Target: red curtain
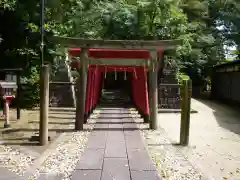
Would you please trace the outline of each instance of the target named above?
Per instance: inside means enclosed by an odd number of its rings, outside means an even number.
[[[133,69],[132,74],[132,95],[133,101],[134,103],[143,114],[148,115],[149,115],[149,102],[148,97],[147,80],[147,74],[144,68],[145,67],[136,67],[138,68]]]
[[[104,67],[94,65],[90,65],[88,69],[88,78],[87,83],[86,98],[85,113],[88,114],[94,107],[99,101],[102,89],[102,72],[106,70],[109,71],[122,71],[123,69],[129,72],[132,72],[132,99],[134,103],[143,114],[148,115],[149,115],[149,109],[147,81],[147,74],[145,68],[146,67],[125,67],[121,66],[120,70],[119,67],[115,66],[111,66],[106,68]]]

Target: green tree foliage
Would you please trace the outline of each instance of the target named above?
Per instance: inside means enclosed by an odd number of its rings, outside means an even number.
[[[52,35],[71,36],[86,38],[125,39],[143,39],[147,40],[156,39],[183,39],[183,44],[177,49],[176,53],[169,52],[178,66],[181,73],[185,73],[191,77],[194,85],[198,86],[203,85],[210,74],[211,67],[216,64],[225,60],[223,45],[227,45],[236,44],[239,48],[240,44],[239,32],[240,26],[239,18],[240,16],[240,8],[238,0],[154,0],[150,1],[144,0],[54,0],[46,2],[46,17],[45,21],[46,39],[45,59],[54,63],[52,53],[56,50],[53,43],[50,40]],[[40,63],[39,58],[39,51],[40,39],[39,28],[40,10],[39,1],[11,0],[2,0],[0,3],[0,58],[8,60],[1,63],[1,67],[21,67],[25,68],[23,78],[25,82],[34,84],[38,82],[39,67]]]
[[[233,46],[231,45],[236,45],[238,52],[240,49],[240,33],[239,35],[240,29],[240,1],[238,0],[221,0],[217,1],[211,0],[209,4],[210,4],[209,7],[211,11],[211,16],[214,20],[215,25],[222,27],[218,29],[216,29],[217,34],[218,32],[224,40],[225,44],[228,45]],[[238,55],[238,58],[240,58],[240,55]]]
[[[1,38],[0,43],[0,47],[1,69],[10,68],[22,68],[22,80],[25,85],[22,86],[24,93],[22,97],[23,102],[20,104],[30,106],[38,103],[39,96],[38,95],[39,91],[39,87],[37,86],[39,79],[39,69],[40,65],[39,54],[40,37],[39,28],[39,6],[38,1],[29,1],[27,2],[23,0],[13,1],[15,0],[9,1],[1,1],[0,6],[0,36]],[[50,53],[50,49],[54,49],[54,44],[49,41],[48,40],[52,33],[46,27],[46,41],[45,56],[47,61],[52,61],[53,59]],[[27,92],[26,87],[29,87]]]

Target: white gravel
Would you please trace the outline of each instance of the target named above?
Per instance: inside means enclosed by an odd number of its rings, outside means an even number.
[[[42,164],[40,168],[39,167],[33,176],[28,179],[33,180],[35,180],[41,174],[48,174],[49,176],[52,174],[59,174],[63,176],[62,180],[70,180],[71,178],[71,174],[74,170],[77,163],[80,159],[83,152],[88,139],[88,136],[93,128],[95,123],[95,119],[96,119],[99,113],[99,111],[95,111],[88,121],[90,123],[88,124],[87,124],[89,131],[74,132],[70,133],[66,133],[66,135],[64,135],[63,140],[58,143],[57,146],[50,154]]]
[[[150,155],[159,173],[160,177],[162,177],[162,180],[200,180],[204,179],[203,175],[194,167],[193,166],[180,152],[177,147],[173,146],[167,136],[165,131],[163,129],[155,130],[156,131],[150,130],[145,130],[150,126],[147,124],[139,123],[138,126],[141,131],[142,136],[148,149]],[[139,119],[133,109],[132,110],[132,116],[135,120],[137,122],[142,122],[142,119]]]
[[[8,169],[9,170],[16,173],[17,175],[22,176],[26,171],[27,167],[31,165],[34,161],[36,158],[36,157],[27,156],[19,151],[16,150],[11,148],[11,147],[3,145],[0,145],[1,152],[0,153],[0,166],[7,167]]]
[[[70,180],[70,175],[74,170],[76,165],[79,160],[87,142],[88,136],[94,127],[95,121],[98,116],[100,111],[95,110],[93,114],[90,117],[88,121],[89,123],[84,126],[89,131],[85,131],[66,133],[62,134],[56,141],[56,147],[51,147],[50,152],[44,161],[36,171],[37,172],[31,172],[32,176],[27,179],[31,180],[36,180],[40,174],[46,174],[50,176],[53,174],[61,174],[63,178],[62,180]],[[5,145],[0,145],[0,166],[6,168],[11,171],[16,173],[20,177],[24,175],[28,168],[34,165],[34,163],[38,158],[26,155],[17,150]],[[74,125],[69,125],[72,129]]]

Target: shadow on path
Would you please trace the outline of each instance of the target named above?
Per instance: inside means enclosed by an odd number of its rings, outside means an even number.
[[[216,120],[220,127],[224,128],[236,134],[240,135],[240,109],[239,107],[227,105],[223,103],[216,101],[198,99],[196,99],[206,106],[211,110]]]

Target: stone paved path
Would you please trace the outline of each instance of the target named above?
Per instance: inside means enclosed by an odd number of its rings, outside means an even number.
[[[132,118],[128,109],[120,108],[103,108],[101,111],[99,119],[98,119],[93,132],[90,134],[87,146],[80,160],[77,165],[75,170],[72,175],[72,180],[160,180],[157,174],[155,166],[150,158],[142,140],[141,134]]]

